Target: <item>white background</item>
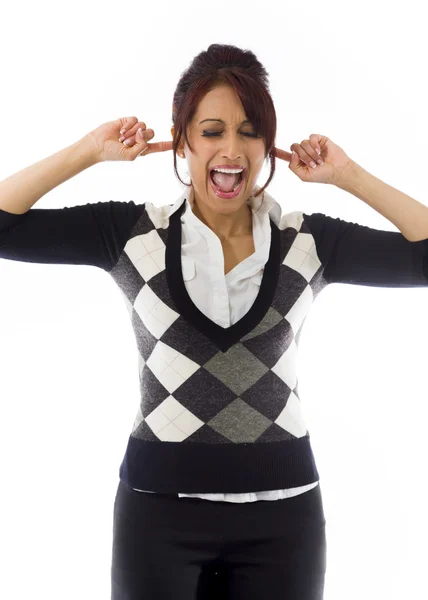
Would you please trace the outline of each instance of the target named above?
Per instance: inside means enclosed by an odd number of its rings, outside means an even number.
[[[178,79],[194,57],[212,43],[229,43],[252,50],[267,69],[278,119],[277,147],[287,150],[316,132],[328,136],[367,171],[427,205],[426,33],[422,2],[361,1],[347,4],[338,0],[270,3],[162,1],[152,2],[15,2],[1,8],[0,180],[66,147],[104,122],[135,115],[156,132],[153,141],[170,140],[172,98]],[[0,596],[9,600],[27,598],[95,600],[109,598],[113,508],[120,465],[139,404],[138,354],[127,309],[113,280],[102,270],[87,266],[46,265],[0,260],[0,470],[1,476],[0,549],[1,559]],[[426,507],[426,354],[428,290],[330,284],[318,298],[307,318],[300,343],[299,390],[320,475],[327,523],[328,555],[325,600],[424,598],[426,591],[426,538],[428,530]],[[37,202],[37,208],[54,208],[110,200],[171,204],[183,191],[173,172],[172,151],[125,162],[97,164],[53,190]],[[267,191],[288,211],[320,212],[381,230],[397,231],[396,227],[361,200],[333,186],[301,182],[279,158],[276,174]],[[179,160],[181,177],[188,182],[184,161]],[[269,173],[266,165],[257,183],[263,185]]]

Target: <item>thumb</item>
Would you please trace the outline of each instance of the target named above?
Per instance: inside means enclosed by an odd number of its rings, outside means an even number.
[[[137,156],[143,155],[149,153],[150,149],[150,147],[148,139],[144,135],[144,133],[140,127],[137,131],[135,138],[136,143],[134,147],[138,149],[138,152]],[[154,134],[153,130],[146,130],[146,132],[148,131],[152,131],[154,136]]]

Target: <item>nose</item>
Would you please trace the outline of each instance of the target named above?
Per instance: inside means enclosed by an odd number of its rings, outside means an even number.
[[[242,139],[242,134],[224,134],[221,147],[221,155],[226,158],[232,161],[237,160],[238,162],[242,155],[242,145],[244,142]]]

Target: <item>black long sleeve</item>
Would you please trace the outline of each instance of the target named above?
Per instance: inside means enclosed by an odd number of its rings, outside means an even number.
[[[415,287],[428,285],[428,239],[410,243],[400,232],[384,231],[330,217],[320,213],[314,213],[310,215],[303,214],[304,220],[315,240],[316,253],[325,268],[324,276],[328,283],[343,283],[382,287]]]
[[[69,264],[91,265],[110,271],[118,260],[133,227],[145,210],[145,204],[137,205],[132,201],[126,202],[108,201],[55,209],[45,209],[33,208],[20,216],[0,209],[0,258],[33,263]]]

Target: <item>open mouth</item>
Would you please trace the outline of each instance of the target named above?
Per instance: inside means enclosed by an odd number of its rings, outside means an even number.
[[[213,170],[210,171],[210,182],[213,189],[216,195],[222,198],[228,199],[236,197],[240,192],[243,187],[245,170],[241,172],[236,179],[236,183],[231,191],[225,191],[218,186],[214,181],[212,177]]]

